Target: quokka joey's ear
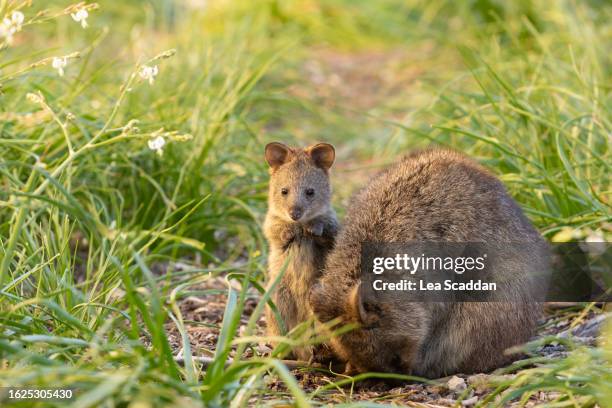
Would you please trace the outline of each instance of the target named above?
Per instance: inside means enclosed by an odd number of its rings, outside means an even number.
[[[277,142],[273,142],[266,145],[265,150],[265,158],[267,162],[272,169],[278,168],[288,160],[291,149],[287,146],[281,143]]]
[[[349,293],[349,304],[354,318],[365,328],[376,326],[380,319],[380,309],[375,303],[367,299],[363,299],[360,289],[362,283],[358,283],[353,287]]]
[[[321,143],[308,147],[306,150],[316,165],[324,170],[328,170],[332,165],[335,159],[335,151],[334,147],[330,144],[326,143]]]

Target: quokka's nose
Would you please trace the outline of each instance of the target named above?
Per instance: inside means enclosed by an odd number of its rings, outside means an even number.
[[[303,210],[302,209],[298,207],[295,207],[291,209],[289,213],[292,220],[296,221],[300,219],[303,214]]]

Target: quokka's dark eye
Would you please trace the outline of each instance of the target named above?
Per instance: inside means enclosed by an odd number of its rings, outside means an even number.
[[[284,196],[288,195],[289,192],[287,188],[282,188],[281,190],[281,194]]]
[[[310,188],[309,188],[305,190],[305,193],[306,195],[311,197],[314,196],[315,192],[314,189]]]

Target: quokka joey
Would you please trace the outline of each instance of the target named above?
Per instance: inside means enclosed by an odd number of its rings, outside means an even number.
[[[477,163],[456,152],[447,150],[426,150],[409,155],[376,176],[350,202],[334,247],[327,256],[323,274],[310,292],[310,304],[320,323],[338,319],[344,324],[353,324],[359,327],[332,339],[331,346],[337,357],[347,362],[347,370],[362,372],[368,371],[405,373],[433,378],[456,373],[471,373],[488,371],[507,362],[509,357],[504,351],[528,340],[533,334],[539,315],[539,303],[532,301],[528,272],[534,267],[547,267],[547,245],[506,191],[501,182]],[[376,304],[375,299],[363,299],[360,250],[363,242],[395,243],[410,242],[470,242],[519,243],[530,250],[516,253],[509,244],[506,256],[501,257],[491,268],[492,275],[512,275],[516,278],[504,287],[504,301],[487,302],[411,302],[397,298],[392,302]]]
[[[264,233],[269,243],[268,274],[268,286],[273,282],[281,271],[286,268],[272,297],[287,332],[299,324],[314,318],[308,300],[309,291],[321,273],[326,255],[333,246],[338,227],[337,219],[331,204],[331,189],[329,172],[335,158],[335,151],[332,145],[324,143],[316,144],[305,149],[289,147],[281,143],[274,142],[267,145],[265,149],[265,158],[270,167],[270,177],[268,201],[268,210],[264,224]],[[266,318],[269,335],[275,336],[281,334],[281,323],[277,319],[271,308],[267,307]],[[294,356],[301,360],[313,361],[313,347],[300,347],[293,350]]]

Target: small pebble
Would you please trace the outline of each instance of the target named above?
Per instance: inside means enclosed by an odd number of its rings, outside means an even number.
[[[454,376],[447,382],[447,386],[449,390],[453,391],[458,392],[462,391],[466,389],[466,385],[465,380],[459,377],[455,376]]]
[[[479,397],[475,396],[468,399],[463,400],[461,403],[462,406],[471,406],[475,405],[478,401],[478,398]]]

